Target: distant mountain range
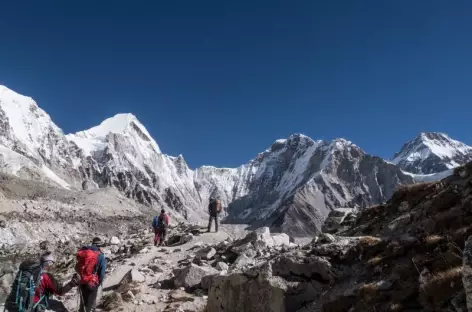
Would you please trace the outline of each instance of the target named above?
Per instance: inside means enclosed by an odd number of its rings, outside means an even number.
[[[64,188],[85,190],[92,188],[114,187],[129,197],[149,206],[168,208],[176,218],[199,220],[207,218],[206,209],[210,195],[219,195],[227,208],[224,213],[227,222],[247,223],[254,226],[269,225],[275,230],[286,232],[294,236],[305,236],[318,232],[331,209],[337,207],[363,207],[382,202],[391,196],[398,185],[437,179],[447,176],[453,168],[472,160],[472,148],[441,133],[422,133],[404,145],[400,151],[389,161],[365,153],[361,148],[343,139],[328,141],[314,140],[302,134],[295,134],[285,139],[278,140],[252,160],[237,168],[220,168],[205,166],[193,170],[189,168],[182,156],[174,157],[162,153],[158,145],[143,125],[131,114],[119,114],[88,130],[66,135],[36,103],[32,98],[23,96],[5,87],[0,85],[0,171],[23,178],[44,181]]]

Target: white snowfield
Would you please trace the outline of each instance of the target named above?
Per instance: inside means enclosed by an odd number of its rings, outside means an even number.
[[[269,148],[242,166],[235,168],[220,168],[205,166],[192,170],[181,155],[175,157],[164,154],[142,123],[133,114],[118,114],[87,130],[66,135],[32,99],[21,95],[0,85],[0,171],[29,179],[49,180],[52,184],[72,189],[113,187],[130,198],[157,208],[168,208],[179,217],[197,221],[207,218],[208,198],[213,195],[221,196],[227,219],[231,222],[276,225],[280,230],[291,231],[298,235],[309,235],[318,228],[331,209],[339,207],[357,207],[378,203],[388,198],[399,184],[438,179],[447,175],[453,167],[472,160],[472,148],[441,133],[424,133],[406,144],[390,163],[379,158],[368,155],[353,143],[343,139],[336,139],[331,141],[313,140],[304,134],[295,134],[285,139],[276,140]]]

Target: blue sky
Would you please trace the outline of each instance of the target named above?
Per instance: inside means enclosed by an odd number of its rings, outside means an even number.
[[[269,146],[275,140],[298,131],[318,140],[343,137],[352,141],[370,153],[389,158],[407,141],[422,131],[441,131],[472,145],[471,119],[472,106],[472,1],[361,1],[98,1],[44,1],[10,1],[3,3],[0,13],[0,83],[36,99],[39,104],[66,133],[88,128],[117,113],[132,111],[149,130],[165,153],[173,155],[183,154],[192,168],[203,164],[234,166],[244,163]]]

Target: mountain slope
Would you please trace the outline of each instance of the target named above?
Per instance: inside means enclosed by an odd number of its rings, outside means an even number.
[[[442,134],[423,134],[418,138],[406,144],[391,163],[367,154],[356,145],[343,139],[329,141],[313,140],[305,135],[295,134],[286,139],[277,140],[269,148],[247,163],[237,168],[219,168],[204,166],[195,170],[190,169],[182,156],[175,157],[164,154],[143,124],[133,114],[119,114],[90,129],[67,135],[53,123],[50,117],[30,98],[20,95],[5,87],[0,87],[0,171],[30,179],[46,181],[58,186],[80,190],[113,187],[129,198],[156,209],[167,208],[174,218],[201,222],[208,217],[206,209],[210,195],[217,195],[221,197],[225,210],[223,214],[227,222],[247,223],[253,226],[268,225],[277,230],[300,236],[316,233],[331,209],[338,207],[363,207],[382,202],[389,198],[399,184],[408,184],[418,180],[429,180],[444,176],[449,172],[435,174],[445,169],[449,169],[471,157],[472,153],[469,147]]]
[[[413,179],[395,166],[375,157],[366,154],[360,148],[348,141],[341,139],[337,139],[330,142],[313,140],[303,135],[293,135],[286,140],[276,142],[270,148],[248,164],[246,170],[253,173],[247,181],[248,186],[245,196],[234,198],[229,207],[228,222],[245,222],[256,226],[268,225],[278,230],[297,236],[309,235],[319,230],[323,221],[327,216],[330,210],[336,207],[364,207],[388,199],[399,184],[413,183]]]
[[[420,134],[412,140],[403,145],[402,149],[393,156],[392,162],[404,170],[416,174],[430,174],[442,172],[463,165],[472,160],[472,147],[451,138],[447,135],[443,133],[431,132],[426,132]]]

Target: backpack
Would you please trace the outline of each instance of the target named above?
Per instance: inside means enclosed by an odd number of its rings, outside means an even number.
[[[153,218],[152,227],[154,228],[158,228],[159,224],[159,218],[160,217],[156,216]]]
[[[13,283],[11,292],[5,303],[5,307],[8,311],[15,312],[31,312],[36,305],[33,304],[33,299],[36,288],[38,286],[41,275],[41,269],[39,261],[27,260],[20,264],[19,270]]]
[[[167,228],[167,225],[165,221],[164,215],[160,215],[158,218],[158,220],[157,227],[159,228],[163,228],[163,229]]]
[[[76,257],[77,261],[75,269],[80,276],[80,284],[87,284],[92,287],[99,285],[99,279],[97,274],[98,266],[98,259],[101,251],[95,251],[91,249],[83,249],[78,252]]]
[[[221,203],[219,199],[216,199],[215,203],[214,203],[216,207],[215,208],[216,212],[219,212],[217,213],[221,212]]]

